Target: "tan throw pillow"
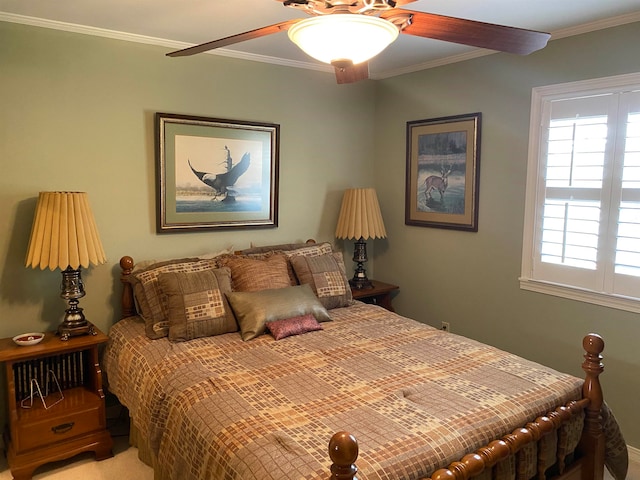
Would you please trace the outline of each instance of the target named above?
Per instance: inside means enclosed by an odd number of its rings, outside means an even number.
[[[157,277],[160,288],[168,298],[168,335],[170,341],[185,341],[201,337],[218,335],[237,331],[238,327],[232,311],[228,304],[225,294],[231,292],[231,275],[228,268],[217,269],[198,272],[176,272],[162,273]]]
[[[307,284],[276,289],[263,290],[258,292],[233,292],[226,294],[240,327],[242,339],[246,341],[261,335],[265,332],[265,326],[266,322],[311,314],[319,322],[331,321],[330,315]]]
[[[236,255],[227,256],[220,261],[220,265],[229,267],[231,271],[233,291],[249,292],[286,287],[291,285],[287,271],[287,260],[285,256],[281,254],[274,254],[263,258],[252,258]]]
[[[349,306],[352,302],[352,293],[346,276],[344,263],[341,252],[313,257],[295,256],[290,259],[292,265],[300,284],[307,284],[311,286],[314,292],[322,303],[327,309]]]
[[[291,263],[290,260],[293,256],[297,256],[314,257],[332,253],[333,249],[330,243],[327,242],[319,244],[313,244],[282,252],[288,258],[288,269],[291,285],[297,285],[298,281]]]
[[[168,329],[167,298],[161,290],[158,283],[158,276],[163,273],[176,272],[189,272],[210,270],[216,267],[216,259],[198,261],[192,258],[158,263],[153,265],[147,269],[133,273],[135,279],[134,288],[134,293],[139,310],[138,312],[145,322],[145,330],[148,337],[154,339],[168,336]]]
[[[255,258],[264,258],[275,253],[280,253],[285,255],[289,260],[293,255],[316,256],[332,253],[333,251],[332,245],[327,241],[322,243],[308,243],[286,244],[258,247],[254,247],[243,250],[239,253],[245,256]],[[297,285],[298,282],[291,264],[288,260],[287,266],[291,285]]]
[[[174,264],[194,262],[198,260],[198,258],[185,258],[159,261],[155,260],[148,260],[135,263],[133,270],[132,275],[126,276],[126,281],[132,285],[136,310],[140,317],[151,316],[151,311],[143,283],[136,275],[143,272],[150,271],[154,269],[165,265]]]

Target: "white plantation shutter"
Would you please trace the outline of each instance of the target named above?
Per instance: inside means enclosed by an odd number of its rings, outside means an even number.
[[[623,131],[624,139],[620,193],[618,204],[618,209],[615,256],[614,261],[614,291],[629,296],[640,297],[640,161],[640,91],[626,93],[621,95],[621,111],[620,116],[625,127]]]
[[[640,74],[535,89],[533,94],[525,227],[523,242],[522,288],[553,294],[640,312]]]

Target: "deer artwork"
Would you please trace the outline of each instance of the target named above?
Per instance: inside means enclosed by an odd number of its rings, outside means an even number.
[[[446,171],[443,164],[440,171],[442,176],[433,175],[426,178],[425,183],[425,194],[427,202],[432,199],[432,190],[437,189],[440,195],[440,201],[443,201],[444,194],[447,188],[448,184],[448,177],[452,170],[452,166],[449,166]]]

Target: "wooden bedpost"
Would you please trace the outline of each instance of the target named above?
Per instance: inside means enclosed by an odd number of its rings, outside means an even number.
[[[599,378],[604,369],[602,362],[602,353],[604,349],[604,339],[593,332],[584,337],[583,346],[585,353],[582,368],[586,375],[585,382],[583,386],[583,397],[589,399],[589,404],[585,410],[585,424],[580,443],[580,447],[585,457],[585,467],[582,472],[582,480],[602,480],[604,475],[605,439],[603,430],[601,410],[603,403],[603,393]]]
[[[123,287],[121,306],[122,307],[121,318],[126,318],[135,315],[136,311],[133,296],[132,284],[128,280],[129,275],[131,274],[134,266],[134,262],[131,256],[123,256],[120,261],[121,273],[120,277]]]
[[[358,454],[358,443],[354,436],[345,431],[341,431],[333,435],[329,443],[329,455],[332,461],[330,480],[357,480],[355,476],[357,472],[357,468],[355,464]]]

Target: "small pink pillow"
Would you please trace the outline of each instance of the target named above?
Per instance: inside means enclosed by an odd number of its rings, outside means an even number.
[[[313,331],[322,330],[323,328],[312,314],[305,314],[307,315],[298,316],[290,318],[271,321],[266,323],[266,327],[277,341],[286,337]]]

